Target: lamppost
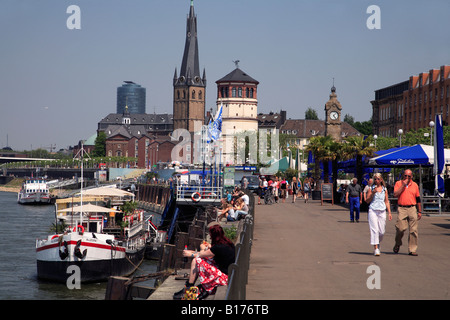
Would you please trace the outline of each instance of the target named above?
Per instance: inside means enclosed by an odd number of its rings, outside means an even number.
[[[402,144],[402,140],[401,142],[403,131],[404,130],[400,129],[398,130],[400,145],[401,148]]]
[[[376,135],[374,135],[373,137],[374,139],[375,147],[376,149],[376,145],[378,136]]]
[[[430,144],[432,147],[433,143],[433,128],[435,124],[433,121],[431,121],[429,122],[430,130]]]

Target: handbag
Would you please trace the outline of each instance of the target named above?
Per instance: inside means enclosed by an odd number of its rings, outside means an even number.
[[[198,300],[199,291],[198,287],[194,286],[191,287],[185,290],[185,293],[182,299],[183,300]]]

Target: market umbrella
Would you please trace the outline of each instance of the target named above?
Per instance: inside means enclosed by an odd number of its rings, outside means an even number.
[[[102,213],[115,212],[119,212],[119,211],[109,208],[98,206],[91,204],[86,204],[82,205],[71,207],[64,209],[58,210],[58,212],[98,212]]]
[[[400,166],[415,166],[419,165],[426,166],[432,166],[434,163],[434,150],[433,146],[419,144],[404,148],[376,157],[369,159],[369,165],[376,166],[387,166],[391,167]],[[444,159],[445,163],[450,163],[450,149],[444,149]]]

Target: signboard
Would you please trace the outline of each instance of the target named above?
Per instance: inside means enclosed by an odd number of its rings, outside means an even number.
[[[323,205],[323,201],[326,200],[330,200],[332,201],[332,205],[334,205],[333,192],[333,184],[331,183],[322,183],[321,188],[321,205]]]
[[[234,184],[235,174],[235,168],[233,167],[225,167],[224,170],[224,187],[234,187],[235,183]]]

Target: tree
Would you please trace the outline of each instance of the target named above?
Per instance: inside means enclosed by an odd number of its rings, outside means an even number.
[[[106,136],[105,132],[101,131],[100,131],[97,136],[95,140],[95,146],[93,151],[92,154],[93,157],[105,157],[106,155]]]
[[[359,122],[359,121],[353,123],[355,124],[351,125],[362,134],[365,135],[371,135],[373,131],[373,125],[372,120],[368,120],[370,121]]]
[[[314,178],[317,182],[320,178],[320,161],[322,161],[327,156],[328,152],[327,147],[327,143],[332,140],[331,136],[327,136],[325,137],[321,136],[317,136],[311,138],[308,145],[304,148],[306,152],[311,152],[314,156]]]
[[[344,118],[344,122],[345,122],[351,125],[352,126],[353,126],[355,121],[354,122],[354,117],[348,114],[345,114]]]
[[[365,138],[361,136],[352,136],[345,139],[345,143],[343,144],[345,151],[345,158],[350,159],[356,157],[356,177],[359,183],[363,182],[362,181],[363,175],[363,163],[362,159],[364,156],[369,157],[373,157],[376,150],[374,146],[372,146],[373,140],[372,138]]]
[[[317,112],[311,107],[309,107],[305,112],[305,119],[308,120],[319,120]]]

